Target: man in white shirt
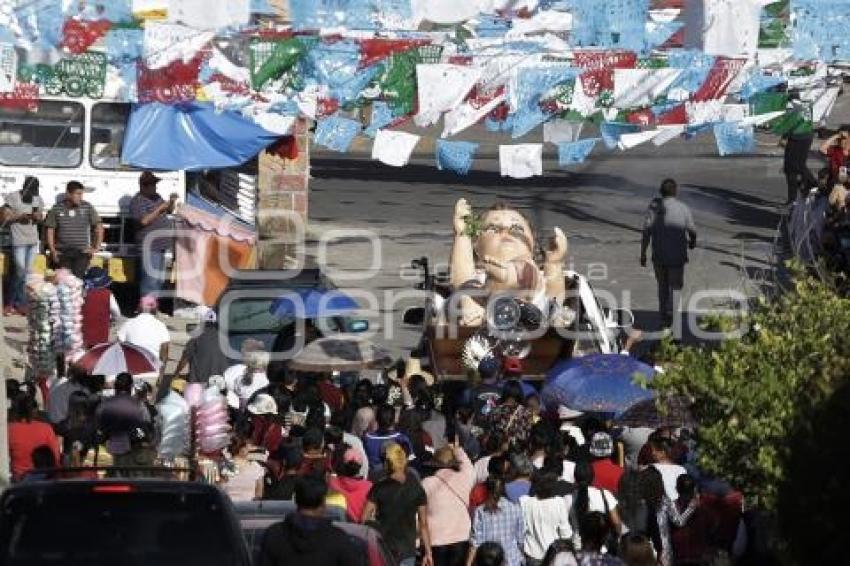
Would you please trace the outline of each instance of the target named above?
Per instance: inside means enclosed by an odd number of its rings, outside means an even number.
[[[167,326],[155,316],[158,308],[157,298],[148,294],[140,299],[138,313],[135,317],[129,319],[119,328],[117,335],[119,340],[144,348],[151,352],[157,360],[161,362],[163,371],[167,362],[171,338]]]

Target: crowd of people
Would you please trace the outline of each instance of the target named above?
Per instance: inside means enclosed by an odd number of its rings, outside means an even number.
[[[246,344],[244,362],[230,365],[203,384],[229,399],[227,448],[199,455],[217,470],[202,476],[220,486],[234,501],[293,500],[298,510],[264,536],[261,564],[352,564],[361,559],[328,520],[329,513],[375,527],[399,564],[452,565],[622,564],[633,565],[707,564],[743,553],[742,498],[729,485],[698,470],[693,430],[616,427],[609,421],[562,406],[550,411],[541,406],[537,389],[514,376],[496,375],[476,384],[455,388],[435,384],[428,373],[402,364],[371,379],[351,374],[312,374],[284,371],[268,375],[269,356],[259,344]],[[113,465],[117,471],[164,463],[162,404],[188,387],[184,380],[172,379],[158,395],[148,382],[121,373],[105,392],[106,379],[73,368],[49,390],[44,420],[39,419],[36,391],[29,382],[6,381],[11,404],[9,433],[13,479],[23,482],[61,476],[63,466],[85,475],[87,466]]]
[[[826,161],[825,166],[818,171],[815,178],[805,166],[806,153],[795,159],[802,163],[795,167],[788,166],[789,201],[793,203],[787,222],[787,230],[783,233],[791,253],[808,265],[832,274],[850,275],[850,201],[848,167],[850,163],[850,126],[842,126],[836,133],[825,139],[818,149]],[[788,143],[793,147],[795,141],[791,138]]]

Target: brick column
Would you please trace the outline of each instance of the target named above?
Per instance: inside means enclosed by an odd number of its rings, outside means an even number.
[[[259,157],[257,224],[259,236],[257,262],[260,269],[279,269],[285,267],[287,257],[294,257],[296,243],[294,239],[297,232],[294,222],[300,222],[306,231],[308,215],[309,145],[308,124],[306,120],[297,120],[294,132],[299,156],[294,160],[283,159],[278,156],[262,152]]]

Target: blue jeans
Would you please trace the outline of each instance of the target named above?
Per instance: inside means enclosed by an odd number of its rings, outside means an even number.
[[[399,566],[415,566],[416,562],[416,557],[409,557],[403,559],[399,561]]]
[[[165,264],[165,250],[145,249],[144,255],[138,258],[139,265],[137,271],[139,279],[140,298],[149,295],[153,295],[158,296],[164,284],[165,276],[164,270]]]
[[[32,268],[34,262],[38,247],[37,245],[18,245],[13,247],[14,267],[14,277],[12,282],[10,304],[15,307],[23,307],[27,304],[25,289],[26,279]]]

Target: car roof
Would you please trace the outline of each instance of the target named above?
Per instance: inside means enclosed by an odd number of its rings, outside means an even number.
[[[305,287],[319,286],[325,283],[321,270],[317,268],[306,268],[299,270],[284,270],[268,271],[269,277],[264,277],[262,271],[254,270],[235,270],[228,283],[226,290],[277,287],[282,288]]]
[[[111,486],[130,486],[133,493],[169,493],[182,494],[191,493],[206,494],[218,497],[223,497],[224,493],[215,486],[198,482],[145,478],[75,479],[67,479],[34,481],[16,484],[3,491],[3,497],[16,497],[39,496],[52,492],[57,493],[80,492],[90,491],[98,487]]]

